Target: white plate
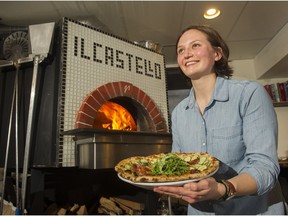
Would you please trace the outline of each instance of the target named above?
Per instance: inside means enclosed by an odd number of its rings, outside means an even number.
[[[215,174],[218,170],[218,167],[217,169],[208,175],[197,179],[192,179],[179,181],[167,182],[147,182],[134,182],[124,178],[118,174],[118,176],[121,180],[125,182],[133,185],[139,187],[146,189],[152,190],[154,187],[161,186],[181,186],[187,183],[198,181],[205,178],[209,177]]]

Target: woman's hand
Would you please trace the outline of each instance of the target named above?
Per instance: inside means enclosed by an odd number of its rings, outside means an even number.
[[[224,185],[217,182],[214,178],[210,177],[201,180],[197,182],[194,182],[188,183],[181,187],[169,186],[165,186],[155,187],[153,191],[161,194],[165,194],[173,197],[182,199],[186,201],[191,204],[194,203],[201,201],[208,200],[217,200],[221,198],[225,193],[225,189],[226,190]]]

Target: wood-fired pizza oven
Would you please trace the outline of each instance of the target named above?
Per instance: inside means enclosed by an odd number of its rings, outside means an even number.
[[[166,75],[165,71],[164,56],[156,52],[120,38],[97,30],[69,19],[64,19],[64,42],[63,47],[65,55],[63,55],[61,91],[61,118],[63,141],[60,146],[63,150],[63,163],[69,165],[69,156],[66,150],[75,148],[75,163],[82,168],[111,168],[120,160],[127,157],[137,155],[145,155],[171,151],[171,137],[169,123]],[[119,113],[119,106],[127,111],[133,122],[127,125],[120,122],[122,127],[113,127],[115,119],[109,118]],[[108,105],[118,106],[109,108],[114,113],[107,114],[102,108]],[[121,120],[128,120],[127,115]]]

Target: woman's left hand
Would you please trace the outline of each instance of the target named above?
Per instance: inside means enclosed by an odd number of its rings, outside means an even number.
[[[225,187],[221,184],[218,183],[214,178],[210,177],[201,180],[197,182],[194,182],[188,183],[181,187],[175,186],[163,186],[155,187],[153,190],[158,193],[163,194],[169,195],[169,196],[182,199],[186,201],[191,204],[194,203],[201,201],[208,200],[217,200],[224,195],[225,191]]]

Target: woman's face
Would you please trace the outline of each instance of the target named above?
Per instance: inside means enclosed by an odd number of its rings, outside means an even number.
[[[203,76],[211,73],[215,73],[214,69],[213,69],[215,61],[218,61],[222,56],[219,47],[218,49],[219,51],[215,50],[211,45],[207,38],[206,34],[205,34],[200,31],[193,29],[187,31],[180,37],[177,48],[177,60],[180,67],[184,74],[191,79],[198,79]]]

